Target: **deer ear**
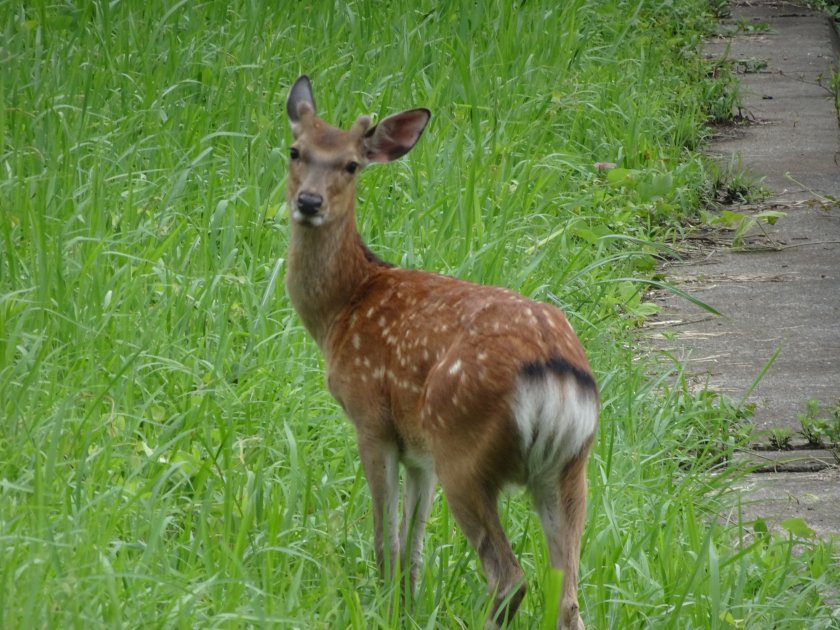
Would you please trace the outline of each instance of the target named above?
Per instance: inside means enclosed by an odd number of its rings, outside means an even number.
[[[300,122],[301,115],[306,109],[310,110],[312,114],[315,114],[316,108],[312,91],[311,83],[307,75],[301,75],[295,82],[291,89],[287,100],[286,107],[288,116],[292,124],[294,125]]]
[[[387,162],[395,160],[409,152],[419,139],[431,117],[431,112],[423,107],[402,112],[385,118],[374,127],[366,132],[364,138],[364,146],[367,160],[374,162]]]

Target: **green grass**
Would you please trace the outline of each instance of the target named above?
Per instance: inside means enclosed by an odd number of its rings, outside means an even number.
[[[710,173],[695,151],[721,99],[695,49],[706,23],[703,2],[403,2],[271,3],[254,0],[190,3],[0,1],[0,490],[0,628],[87,627],[475,628],[483,623],[488,604],[475,558],[439,496],[431,519],[418,598],[406,611],[396,589],[381,586],[374,565],[369,500],[349,426],[325,391],[317,354],[288,304],[282,285],[287,232],[283,190],[288,129],[283,106],[289,85],[302,71],[312,75],[319,107],[328,120],[346,124],[364,111],[380,115],[424,105],[435,113],[429,130],[408,159],[364,173],[360,187],[360,228],[374,250],[389,261],[507,286],[563,307],[584,341],[603,390],[603,421],[590,464],[590,511],[583,542],[581,604],[590,628],[837,628],[839,570],[834,548],[792,525],[782,537],[741,521],[731,485],[741,472],[721,465],[741,437],[740,410],[714,395],[689,396],[678,364],[668,373],[634,349],[630,327],[652,311],[641,299],[663,247],[710,193]],[[504,521],[532,585],[514,626],[538,626],[550,581],[540,529],[524,497],[516,493],[502,503]],[[621,176],[598,174],[594,162],[617,162]]]

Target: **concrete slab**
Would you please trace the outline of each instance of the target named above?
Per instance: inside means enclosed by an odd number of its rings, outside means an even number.
[[[727,162],[739,156],[746,171],[757,177],[762,177],[779,199],[794,200],[812,197],[814,192],[840,199],[840,148],[836,131],[837,114],[831,87],[831,79],[840,47],[837,34],[826,16],[788,2],[737,2],[732,5],[732,15],[726,22],[734,29],[739,24],[766,25],[767,30],[739,33],[733,37],[717,38],[707,45],[706,54],[712,57],[745,62],[739,67],[759,69],[741,76],[741,93],[744,98],[746,119],[753,122],[739,127],[739,133],[715,141],[710,151]]]
[[[824,538],[838,535],[837,521],[840,502],[840,471],[833,469],[826,469],[820,472],[792,474],[786,473],[773,473],[753,475],[745,479],[739,486],[743,498],[741,506],[741,517],[746,523],[762,518],[772,527],[787,518],[803,518],[809,527],[814,530],[817,536]],[[737,519],[737,514],[727,516],[732,521]]]
[[[762,179],[772,196],[770,201],[751,210],[780,209],[788,213],[774,225],[752,231],[741,252],[733,249],[725,234],[708,233],[699,248],[693,240],[688,260],[666,264],[663,269],[668,279],[725,314],[716,318],[679,298],[661,294],[653,298],[664,307],[659,318],[648,326],[644,334],[686,361],[698,387],[724,392],[737,401],[743,398],[757,406],[753,421],[760,432],[779,427],[801,428],[798,419],[808,399],[817,399],[827,414],[840,400],[840,204],[840,132],[834,98],[827,87],[840,50],[837,35],[826,17],[788,2],[752,0],[732,3],[732,14],[723,27],[735,35],[712,41],[707,53],[743,62],[736,66],[750,71],[741,77],[745,124],[723,130],[711,144],[710,153]],[[786,457],[761,451],[746,455],[753,464],[769,458],[766,469],[789,471],[751,475],[743,481],[744,513],[750,520],[759,517],[774,521],[799,515],[820,535],[840,534],[840,474],[832,450]]]
[[[664,308],[658,319],[673,322],[664,332],[657,326],[648,329],[650,336],[661,338],[661,346],[688,363],[689,371],[702,374],[702,384],[740,400],[776,354],[774,362],[746,400],[756,405],[753,421],[758,431],[784,426],[800,430],[798,416],[804,412],[807,399],[820,400],[827,414],[840,398],[840,211],[828,212],[816,209],[788,208],[789,216],[767,231],[774,241],[787,249],[738,252],[723,244],[709,248],[702,258],[663,266],[669,280],[720,311],[724,317],[713,317],[690,303],[661,294],[652,299]]]

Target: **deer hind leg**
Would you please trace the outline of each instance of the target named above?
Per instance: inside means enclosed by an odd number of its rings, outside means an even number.
[[[488,584],[488,591],[495,597],[492,612],[486,624],[486,628],[497,628],[514,616],[525,594],[527,587],[524,576],[500,523],[497,508],[497,490],[471,480],[465,480],[446,475],[439,475],[451,512],[478,555]]]
[[[359,435],[359,453],[372,498],[374,525],[374,545],[376,558],[381,574],[386,581],[391,581],[396,573],[396,564],[399,559],[398,507],[399,499],[399,457],[397,445],[386,441],[366,439]]]
[[[584,450],[565,466],[560,475],[559,482],[547,483],[544,486],[532,489],[536,506],[545,535],[552,567],[563,572],[564,577],[558,622],[558,630],[585,630],[580,616],[577,592],[580,552],[580,541],[586,513],[586,459],[588,448]]]
[[[405,476],[405,489],[402,524],[400,531],[400,545],[402,566],[405,570],[409,566],[409,592],[414,593],[422,562],[423,537],[431,508],[434,495],[435,483],[435,476],[431,467],[407,465]]]

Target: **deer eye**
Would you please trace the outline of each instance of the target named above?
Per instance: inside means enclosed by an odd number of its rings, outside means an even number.
[[[350,174],[354,174],[358,169],[359,165],[358,163],[354,161],[349,161],[344,168],[345,171]]]
[[[291,147],[290,150],[290,157],[292,160],[296,160],[300,158],[300,151],[295,147]]]

